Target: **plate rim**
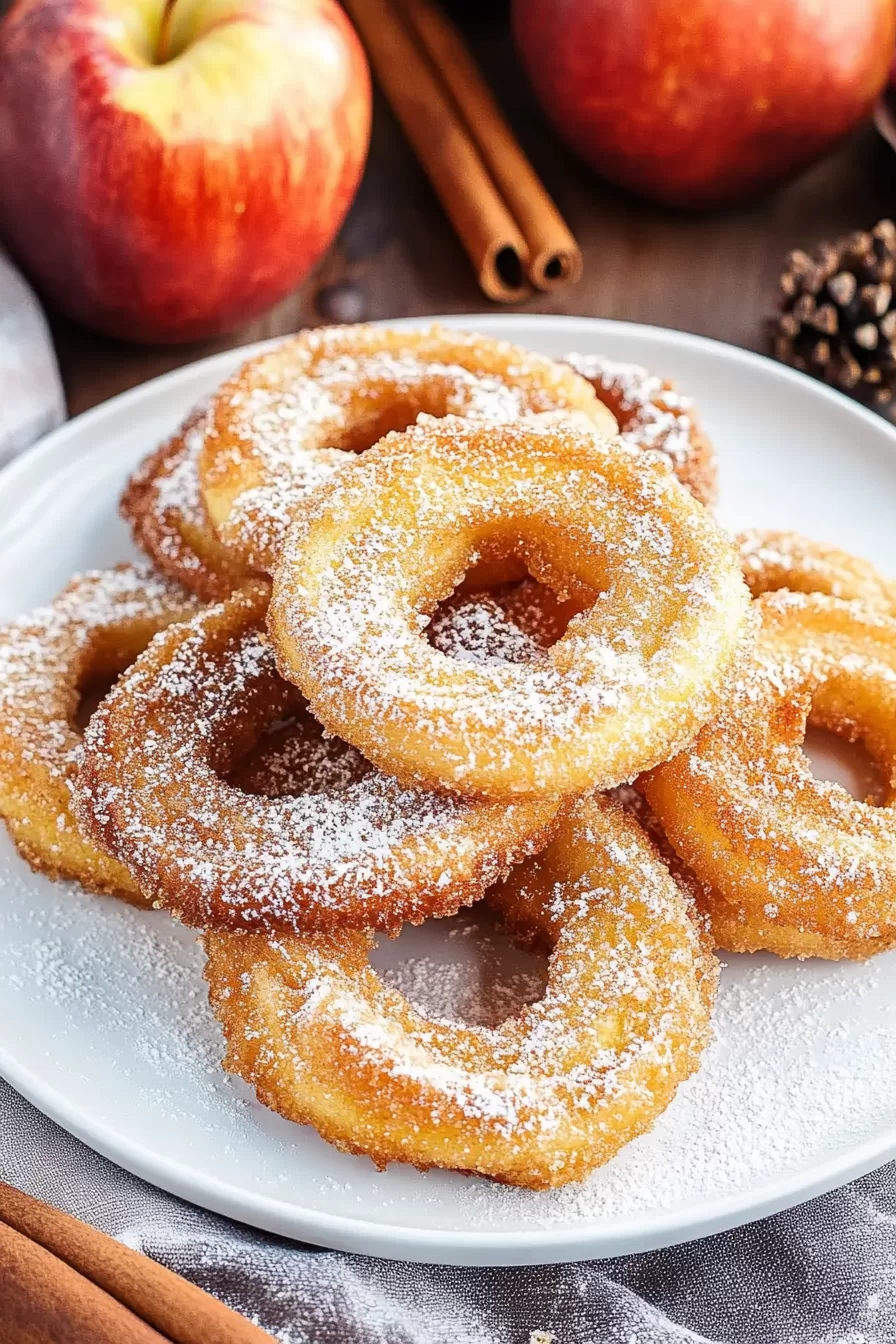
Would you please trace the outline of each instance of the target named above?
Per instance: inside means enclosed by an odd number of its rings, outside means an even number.
[[[0,1046],[0,1075],[45,1115],[95,1151],[162,1190],[216,1213],[289,1238],[338,1250],[419,1262],[464,1265],[515,1265],[603,1258],[683,1243],[748,1223],[807,1201],[863,1175],[896,1156],[896,1127],[788,1177],[767,1180],[753,1188],[705,1201],[685,1219],[674,1209],[643,1213],[603,1226],[599,1223],[552,1228],[535,1225],[531,1230],[503,1231],[419,1228],[316,1210],[247,1190],[210,1175],[197,1174],[183,1163],[162,1156],[91,1117]],[[839,392],[758,352],[676,329],[609,318],[527,313],[472,313],[383,320],[373,325],[412,329],[435,324],[501,335],[510,340],[523,323],[598,339],[611,339],[613,332],[699,351],[749,369],[755,368],[846,412],[896,450],[896,427]],[[161,387],[168,391],[282,343],[282,336],[203,356],[117,394],[65,422],[0,469],[0,500],[67,443],[122,410],[155,399]],[[0,545],[15,524],[27,496],[13,501],[11,512],[0,526]]]
[[[425,1264],[504,1267],[603,1259],[683,1244],[742,1226],[807,1202],[866,1174],[896,1157],[896,1135],[866,1141],[845,1165],[836,1157],[813,1169],[813,1177],[795,1188],[772,1180],[754,1189],[749,1205],[741,1192],[701,1205],[705,1212],[688,1223],[680,1223],[674,1209],[615,1222],[612,1231],[602,1233],[586,1226],[513,1232],[427,1229],[311,1210],[266,1195],[254,1194],[210,1176],[197,1176],[183,1163],[154,1156],[151,1151],[87,1116],[26,1067],[13,1063],[14,1079],[7,1070],[7,1051],[0,1051],[0,1075],[41,1112],[91,1149],[149,1184],[208,1211],[287,1238],[333,1250]]]

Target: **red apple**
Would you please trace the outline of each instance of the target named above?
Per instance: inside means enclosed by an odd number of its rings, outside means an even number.
[[[267,309],[301,281],[331,242],[356,191],[368,146],[371,100],[367,62],[354,31],[335,0],[177,0],[166,7],[163,0],[18,0],[0,24],[0,233],[51,302],[83,323],[115,336],[150,342],[192,341],[231,329]]]
[[[775,187],[811,164],[871,112],[886,77],[896,38],[893,0],[514,0],[513,17],[516,38],[537,94],[561,136],[604,176],[649,198],[680,206],[701,208],[727,205]]]

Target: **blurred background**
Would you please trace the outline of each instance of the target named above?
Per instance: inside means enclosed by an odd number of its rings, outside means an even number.
[[[414,34],[404,4],[355,0],[343,11],[331,0],[158,0],[14,0],[0,26],[0,236],[45,303],[72,414],[136,382],[209,352],[310,325],[491,308],[472,254],[481,220],[457,228],[464,211],[484,212],[482,194],[459,189],[452,135],[473,131],[456,106],[446,125],[416,75],[379,40],[393,23]],[[582,254],[582,278],[530,290],[513,302],[516,309],[606,316],[682,328],[757,349],[773,349],[780,277],[794,248],[809,252],[896,212],[896,164],[883,100],[896,22],[892,0],[687,0],[446,0],[444,8],[545,192]],[[829,377],[831,307],[850,336],[877,342],[875,365],[887,366],[889,244],[864,311],[818,299],[819,280],[791,282],[787,314],[806,287],[813,302],[786,328],[796,340],[809,313],[812,371]],[[861,240],[829,259],[828,278],[846,268],[867,286]],[[449,83],[458,65],[445,45],[427,62],[430,77]],[[374,67],[369,147],[366,49]],[[829,381],[843,380],[843,355]]]

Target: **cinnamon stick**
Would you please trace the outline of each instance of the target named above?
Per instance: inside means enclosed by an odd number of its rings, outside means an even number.
[[[529,254],[527,273],[534,286],[546,291],[581,278],[582,260],[579,246],[519,144],[458,29],[433,0],[397,0],[410,27],[450,93],[490,175],[523,234]]]
[[[160,1337],[177,1344],[273,1344],[271,1336],[194,1285],[145,1256],[125,1246],[87,1224],[0,1181],[0,1325],[4,1324],[4,1249],[10,1238],[29,1239],[31,1261],[61,1291],[72,1292],[72,1279],[78,1280],[91,1301],[104,1297],[123,1313],[145,1323],[146,1335],[134,1335],[134,1344],[141,1344],[144,1338],[158,1344]],[[130,1344],[131,1335],[120,1333],[109,1337],[112,1344]],[[47,1338],[55,1343],[70,1337],[50,1334]],[[75,1338],[94,1341],[93,1334]]]
[[[343,0],[359,32],[379,82],[444,207],[476,271],[480,286],[489,298],[502,302],[516,302],[529,292],[526,274],[530,258],[525,238],[496,187],[471,136],[452,99],[401,17],[387,0]]]
[[[4,1224],[0,1224],[0,1337],[9,1344],[167,1344],[165,1338],[95,1285],[33,1241]]]

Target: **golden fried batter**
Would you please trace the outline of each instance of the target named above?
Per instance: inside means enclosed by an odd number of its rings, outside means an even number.
[[[226,1067],[253,1085],[261,1101],[295,1122],[313,1124],[327,1141],[384,1165],[393,1160],[480,1173],[505,1182],[540,1190],[582,1178],[651,1126],[695,1067],[707,1040],[717,972],[691,915],[690,900],[674,882],[637,824],[606,797],[582,801],[543,854],[522,864],[486,898],[513,933],[551,948],[545,996],[494,1029],[423,1018],[398,991],[385,985],[368,963],[371,935],[361,931],[268,940],[256,935],[206,934],[210,999],[227,1037]]]
[[[93,681],[116,676],[143,651],[157,631],[196,612],[198,602],[182,588],[142,568],[125,565],[106,571],[93,571],[75,577],[52,603],[23,616],[0,630],[0,812],[18,849],[33,867],[54,877],[75,878],[88,888],[144,903],[127,871],[84,836],[72,812],[71,794],[81,740],[75,721],[82,691]]]

